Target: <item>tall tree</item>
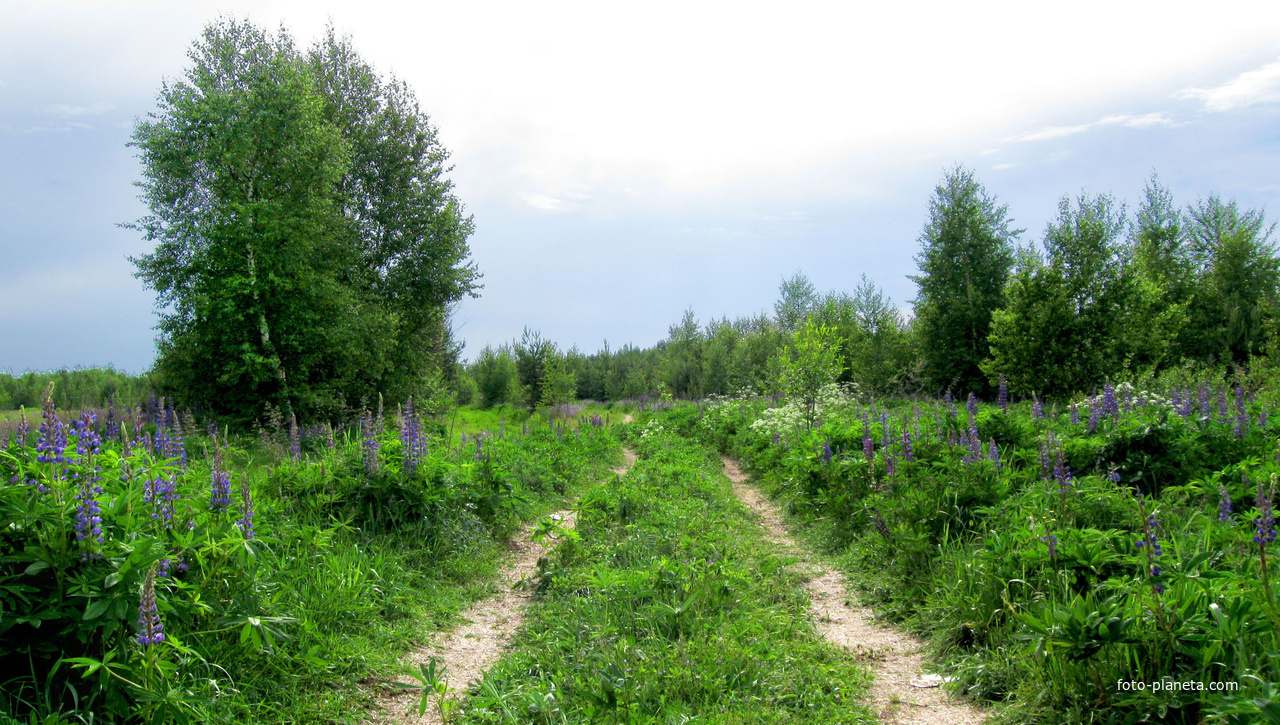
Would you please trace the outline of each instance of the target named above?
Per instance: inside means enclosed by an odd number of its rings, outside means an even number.
[[[1074,206],[1066,196],[1060,201],[1058,219],[1047,226],[1044,239],[1045,261],[1033,254],[1025,254],[1007,291],[1007,305],[995,314],[991,331],[991,359],[984,367],[992,380],[1003,373],[1015,391],[1049,397],[1064,397],[1100,384],[1104,377],[1118,372],[1131,352],[1132,341],[1125,335],[1136,290],[1120,236],[1124,228],[1124,208],[1107,195],[1078,197]]]
[[[778,327],[785,332],[795,332],[819,300],[814,286],[802,272],[798,271],[792,277],[783,279],[779,287],[779,297],[774,306]]]
[[[273,36],[250,23],[223,18],[209,25],[189,53],[191,64],[182,78],[163,85],[158,110],[136,126],[132,144],[139,149],[145,175],[140,185],[150,213],[132,225],[157,247],[135,259],[139,277],[157,292],[160,317],[158,380],[193,403],[239,418],[255,418],[265,400],[306,415],[333,415],[382,390],[400,398],[436,379],[456,349],[448,339],[447,306],[476,288],[476,271],[465,262],[470,224],[442,179],[444,154],[404,85],[382,83],[333,32],[305,58],[283,29]]]
[[[989,354],[988,338],[993,312],[1004,304],[1004,287],[1014,260],[1014,243],[1022,230],[1010,230],[1006,205],[998,205],[966,167],[956,167],[946,172],[929,203],[929,220],[921,236],[922,248],[916,259],[921,274],[912,277],[919,287],[914,309],[920,346],[925,360],[925,383],[937,393],[950,389],[956,393],[989,391],[990,386],[979,365]]]
[[[1267,224],[1262,211],[1240,210],[1235,201],[1223,201],[1220,197],[1210,196],[1189,207],[1186,213],[1186,229],[1189,252],[1199,280],[1191,306],[1191,327],[1196,336],[1187,341],[1188,352],[1201,359],[1242,362],[1251,354],[1260,352],[1265,342],[1265,316],[1274,305],[1280,280],[1280,260],[1272,237],[1276,226]]]

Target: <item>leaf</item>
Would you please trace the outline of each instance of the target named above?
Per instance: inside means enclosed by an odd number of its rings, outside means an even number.
[[[90,603],[86,609],[83,618],[84,622],[96,619],[102,615],[112,604],[114,600],[108,599],[102,599],[97,601]]]

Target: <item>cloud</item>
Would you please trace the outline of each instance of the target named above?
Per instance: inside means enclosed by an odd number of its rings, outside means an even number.
[[[1013,163],[1002,163],[996,165],[992,167],[994,171],[999,171],[1006,170],[1012,168],[1017,165]]]
[[[1176,126],[1175,122],[1158,112],[1138,115],[1132,114],[1120,114],[1107,116],[1092,123],[1068,126],[1050,126],[1037,131],[1014,137],[1007,140],[1022,142],[1040,141],[1071,136],[1097,128],[1108,126],[1119,126],[1131,128],[1146,128],[1158,126]]]
[[[99,115],[114,110],[115,106],[111,104],[99,102],[88,105],[55,104],[47,107],[46,111],[51,114],[66,117],[76,117],[88,115]]]
[[[1211,89],[1189,88],[1179,92],[1174,96],[1181,99],[1193,99],[1202,101],[1205,110],[1220,112],[1238,109],[1259,103],[1280,101],[1280,60],[1258,69],[1244,72],[1231,81]]]

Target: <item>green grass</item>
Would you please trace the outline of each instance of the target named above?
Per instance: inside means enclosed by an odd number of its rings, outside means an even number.
[[[707,449],[658,432],[635,441],[640,460],[629,475],[588,490],[580,500],[577,532],[558,545],[543,571],[541,598],[533,606],[511,652],[489,672],[469,700],[463,722],[562,722],[853,723],[874,722],[860,701],[869,674],[851,655],[817,636],[807,616],[808,601],[797,574],[762,540],[759,528],[732,493],[716,459]]]

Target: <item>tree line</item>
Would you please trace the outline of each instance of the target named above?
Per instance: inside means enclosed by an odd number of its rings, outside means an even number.
[[[1133,216],[1109,194],[1064,196],[1038,242],[1020,244],[1025,231],[1013,228],[1008,209],[977,181],[972,171],[958,166],[946,172],[932,195],[917,257],[917,296],[908,315],[865,275],[852,291],[818,292],[802,272],[783,280],[772,313],[700,323],[691,309],[669,329],[667,337],[650,348],[627,346],[584,354],[576,348],[564,351],[527,330],[523,340],[483,349],[460,377],[464,398],[483,405],[555,403],[574,398],[613,400],[663,393],[682,398],[748,393],[776,395],[786,392],[788,372],[815,338],[832,347],[835,380],[874,395],[992,395],[1002,376],[1015,394],[1055,401],[1094,389],[1105,379],[1134,379],[1188,366],[1265,370],[1280,358],[1279,259],[1265,215],[1213,194],[1178,208],[1170,191],[1153,175]],[[557,374],[561,391],[548,399],[537,381],[544,363]]]

